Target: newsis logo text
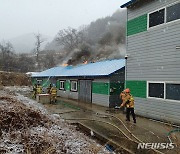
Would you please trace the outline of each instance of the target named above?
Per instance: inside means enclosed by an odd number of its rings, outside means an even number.
[[[173,143],[139,143],[137,149],[174,149],[175,148],[175,144]]]

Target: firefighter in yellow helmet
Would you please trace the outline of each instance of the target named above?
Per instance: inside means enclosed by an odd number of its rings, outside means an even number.
[[[57,90],[55,85],[54,83],[50,90],[50,103],[55,103],[57,100]]]
[[[39,84],[38,83],[36,90],[37,90],[37,94],[41,94],[42,92],[42,86]]]
[[[33,87],[33,96],[32,97],[36,99],[37,89],[37,85],[36,83]]]
[[[121,107],[125,106],[126,108],[126,121],[130,121],[130,112],[133,118],[135,124],[136,122],[136,116],[134,112],[134,99],[132,95],[130,93],[130,89],[128,88],[124,90],[124,94],[125,92],[123,103],[122,102]]]

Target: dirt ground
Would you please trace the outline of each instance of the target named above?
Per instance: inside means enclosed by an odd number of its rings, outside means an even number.
[[[40,104],[20,94],[15,92],[15,90],[17,91],[19,87],[10,87],[8,88],[2,88],[0,91],[0,154],[16,154],[14,153],[22,154],[55,154],[72,153],[81,154],[88,153],[86,154],[105,153],[109,153],[105,148],[84,134],[77,131],[75,126],[70,125],[60,118],[58,114],[51,114]],[[28,88],[24,88],[20,87],[23,91],[31,90]]]

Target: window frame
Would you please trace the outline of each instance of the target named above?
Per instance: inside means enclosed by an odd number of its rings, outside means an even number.
[[[165,87],[166,88],[165,82],[161,81],[147,81],[147,98],[157,99],[160,100],[164,100],[166,95]],[[149,95],[149,83],[163,83],[164,85],[164,94],[163,98],[151,97]]]
[[[79,91],[78,90],[78,81],[76,80],[70,80],[70,87],[71,85],[70,91],[75,92]],[[74,82],[76,84],[75,88],[76,86],[76,89],[72,89],[73,86],[72,85]]]
[[[180,82],[178,81],[147,81],[147,89],[146,90],[147,98],[150,99],[160,100],[167,101],[180,103],[180,100],[167,99],[166,96],[166,84],[180,84]],[[164,83],[164,98],[149,97],[149,83]]]
[[[65,80],[59,80],[59,90],[61,90],[65,91]],[[61,87],[61,83],[63,83],[63,87]]]
[[[148,13],[147,14],[147,30],[148,30],[159,27],[160,26],[161,26],[175,22],[176,22],[180,21],[180,19],[175,20],[168,22],[167,21],[167,7],[170,7],[179,3],[180,3],[180,2],[176,1],[178,2],[175,2],[171,4],[169,4],[165,6],[158,9],[152,11]],[[162,10],[160,9],[165,9],[164,19],[164,23],[162,24],[151,27],[149,27],[149,15],[157,11]]]
[[[166,7],[162,7],[158,9],[152,11],[147,14],[148,15],[147,20],[147,30],[152,29],[156,27],[158,27],[164,25],[166,22]],[[150,17],[149,19],[150,14],[154,13],[160,10],[163,10],[161,9],[165,9],[164,18],[164,23],[151,27],[149,27],[149,21]]]
[[[166,24],[172,23],[175,22],[180,21],[180,19],[173,20],[169,22],[167,22],[167,7],[170,7],[179,3],[180,3],[180,2],[176,1],[178,2],[175,2],[166,6]]]
[[[167,84],[179,84],[180,86],[180,82],[176,81],[178,82],[164,82]],[[180,102],[180,100],[167,99],[165,94],[165,100],[171,101]],[[165,90],[166,90],[166,89],[165,88]]]
[[[37,84],[42,84],[43,80],[41,79],[36,79]]]

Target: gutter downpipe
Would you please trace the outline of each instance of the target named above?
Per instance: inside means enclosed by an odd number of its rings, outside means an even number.
[[[125,61],[125,88],[123,89],[127,88],[127,83],[126,85],[127,77],[127,60],[128,56],[127,51],[127,39],[128,41],[127,33],[127,29],[128,15],[128,11],[126,7],[126,12],[127,10],[126,14],[127,12],[126,17],[126,36],[125,34],[126,40],[125,38],[126,42],[126,48]]]

